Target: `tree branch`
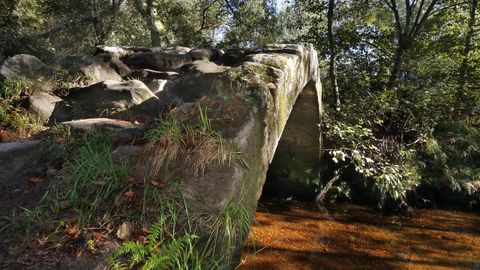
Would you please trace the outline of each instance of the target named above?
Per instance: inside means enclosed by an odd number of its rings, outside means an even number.
[[[415,39],[426,20],[431,16],[431,13],[433,10],[438,1],[439,0],[432,0],[430,4],[425,12],[419,21],[418,24],[415,25],[415,29],[413,30],[412,28],[412,33],[410,37],[411,39]],[[419,13],[421,12],[420,10]]]
[[[236,12],[233,7],[229,1],[230,0],[224,0],[225,3],[227,7],[230,11],[232,14],[232,15],[237,22],[237,23],[241,23],[242,22],[238,17],[236,13]]]
[[[206,7],[202,10],[202,21],[200,29],[197,31],[199,32],[204,29],[206,29],[205,25],[206,21],[206,13],[213,5],[214,4],[218,2],[218,0],[215,0],[213,1]]]

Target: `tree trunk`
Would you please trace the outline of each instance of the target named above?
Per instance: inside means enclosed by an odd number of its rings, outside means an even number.
[[[150,30],[151,38],[151,43],[152,47],[158,47],[162,45],[161,34],[161,33],[157,26],[156,27],[156,22],[155,17],[153,13],[153,4],[152,0],[147,0],[147,4],[145,8],[144,9],[142,0],[135,0],[135,5],[137,10],[145,21],[149,30]]]
[[[159,30],[155,27],[154,28],[150,28],[151,42],[152,47],[160,47],[162,42],[161,41],[161,35]]]
[[[395,18],[395,23],[397,42],[392,69],[387,85],[388,88],[393,88],[401,77],[402,69],[405,59],[406,52],[409,50],[419,34],[422,28],[432,14],[439,0],[431,0],[429,4],[424,0],[419,1],[384,0],[384,2],[392,11]],[[401,3],[405,4],[405,14],[403,19],[399,8],[398,7]]]
[[[473,47],[472,42],[473,37],[475,32],[476,18],[477,11],[478,5],[478,0],[472,0],[470,7],[468,26],[468,31],[466,37],[465,36],[464,49],[462,55],[463,58],[459,73],[459,95],[463,91],[466,83],[468,66],[470,65],[469,55]]]
[[[332,89],[333,95],[335,99],[333,104],[336,111],[340,111],[340,106],[341,106],[339,89],[337,81],[336,66],[336,59],[335,44],[333,30],[334,14],[335,4],[335,0],[329,0],[328,12],[327,16],[328,34],[328,39],[330,55],[329,75]]]
[[[411,42],[412,41],[405,37],[402,33],[400,33],[398,39],[397,47],[395,51],[393,64],[391,73],[388,81],[388,85],[386,85],[390,88],[393,88],[396,84],[400,77],[404,60],[405,52],[409,49]]]
[[[326,195],[336,181],[340,179],[341,173],[344,168],[346,168],[346,166],[344,166],[334,171],[333,176],[325,185],[317,196],[315,200],[320,210],[320,211],[324,212],[325,208],[323,206]]]

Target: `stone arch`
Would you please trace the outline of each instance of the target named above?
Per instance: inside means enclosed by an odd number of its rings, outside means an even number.
[[[313,182],[320,180],[321,135],[320,120],[321,122],[321,103],[319,87],[316,81],[311,80],[300,93],[294,105],[275,151],[274,156],[267,172],[267,178],[263,188],[263,193],[268,193],[265,195],[282,196],[293,196],[301,198],[308,198],[314,196],[315,192],[311,187]]]
[[[283,153],[288,147],[294,148],[297,153],[303,150],[310,152],[308,163],[312,166],[319,161],[320,147],[320,136],[319,127],[322,108],[321,98],[322,92],[317,54],[312,44],[276,44],[259,48],[249,49],[244,52],[243,62],[215,75],[195,73],[195,78],[201,82],[206,81],[211,82],[208,87],[202,87],[206,96],[226,95],[227,100],[223,106],[227,108],[234,108],[233,122],[228,131],[228,140],[236,143],[248,164],[248,169],[237,164],[224,168],[213,169],[200,176],[194,177],[187,175],[185,177],[183,194],[194,205],[199,196],[203,197],[209,209],[221,209],[229,199],[241,199],[243,204],[253,215],[265,183],[267,171],[274,158],[276,152]],[[300,139],[309,137],[309,143],[304,144]]]

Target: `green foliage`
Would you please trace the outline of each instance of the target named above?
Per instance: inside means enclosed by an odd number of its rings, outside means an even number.
[[[339,185],[332,187],[328,194],[328,198],[327,199],[332,202],[338,201],[341,200],[350,200],[351,198],[351,189],[349,185],[345,182],[341,182]]]
[[[119,45],[150,46],[152,40],[149,25],[153,22],[158,29],[163,46],[179,45],[193,47],[206,47],[220,45],[227,47],[270,43],[285,39],[281,36],[288,30],[292,40],[297,29],[290,29],[290,21],[301,22],[293,16],[302,14],[300,10],[290,11],[276,9],[276,1],[270,0],[213,1],[195,0],[190,1],[174,0],[161,0],[151,1],[152,16],[146,16],[138,11],[134,1],[121,0],[79,1],[69,0],[65,1],[43,0],[8,0],[1,5],[0,24],[0,33],[7,38],[0,41],[0,61],[9,56],[20,53],[28,53],[40,56],[49,56],[53,53],[77,54],[91,52],[93,47],[100,44]],[[148,1],[140,0],[141,6],[146,7]]]
[[[478,204],[480,197],[480,129],[476,126],[471,126],[460,123],[445,123],[437,126],[432,138],[429,138],[424,145],[422,155],[424,164],[424,185],[432,190],[450,190],[457,196],[463,197],[470,204]]]
[[[29,84],[23,81],[18,81],[6,80],[2,82],[0,90],[0,98],[4,100],[13,101],[19,99],[22,93],[29,89]]]
[[[14,211],[10,216],[6,216],[2,217],[8,222],[8,225],[0,228],[0,232],[6,229],[9,229],[13,231],[19,231],[29,233],[34,229],[40,219],[42,215],[42,211],[39,208],[29,209],[21,207],[19,208],[22,210],[19,214]]]
[[[471,24],[474,5],[472,1],[462,3],[451,1],[437,1],[432,7],[433,13],[425,19],[415,32],[407,36],[403,32],[411,30],[416,21],[404,19],[408,16],[404,2],[395,0],[399,7],[398,14],[384,1],[336,1],[334,13],[334,40],[339,88],[341,93],[342,106],[340,114],[331,108],[334,100],[329,79],[324,77],[326,111],[327,115],[324,125],[326,150],[334,163],[330,171],[345,166],[355,169],[366,182],[373,182],[377,199],[381,201],[388,198],[402,202],[411,192],[424,197],[436,190],[448,197],[452,192],[463,198],[467,205],[475,201],[476,187],[475,176],[479,166],[473,162],[475,144],[472,136],[478,128],[479,85],[476,71],[480,66],[478,44],[478,24]],[[302,38],[315,44],[326,59],[330,54],[326,26],[327,6],[317,1],[297,1],[290,8],[302,11],[304,20],[300,23],[307,29]],[[462,143],[447,143],[446,135],[440,132],[454,121],[470,132],[450,132],[449,140]],[[398,79],[391,83],[395,62],[399,62]],[[400,27],[394,22],[397,15],[400,19],[400,25],[406,24],[410,27]],[[321,68],[328,69],[328,63],[321,63]],[[419,6],[413,12],[418,12]]]
[[[276,16],[276,1],[254,0],[242,0],[233,2],[234,3],[233,19],[227,23],[228,30],[225,34],[225,38],[222,44],[224,47],[237,46],[261,45],[276,42],[281,36],[282,29],[279,21],[279,17]]]
[[[64,167],[61,173],[61,177],[64,187],[61,189],[65,192],[61,196],[70,201],[74,210],[80,214],[79,223],[82,224],[100,216],[99,209],[113,193],[124,187],[127,180],[129,169],[126,164],[118,166],[113,163],[110,156],[112,149],[112,141],[111,137],[105,134],[95,134],[85,134],[82,145]]]
[[[129,269],[133,268],[148,269],[183,269],[187,270],[194,269],[221,269],[227,264],[227,260],[233,251],[234,245],[238,243],[238,237],[247,237],[251,220],[249,214],[241,204],[229,200],[219,214],[215,215],[206,213],[199,216],[190,213],[184,200],[177,201],[163,197],[161,202],[158,220],[151,226],[145,242],[133,241],[124,242],[110,257],[110,269]],[[198,236],[201,231],[208,231],[206,239],[202,239]]]
[[[329,153],[334,163],[352,164],[358,173],[367,179],[374,179],[374,185],[381,195],[380,200],[388,199],[392,199],[396,201],[404,201],[408,191],[413,191],[420,181],[419,169],[415,159],[415,151],[399,145],[393,145],[387,138],[379,139],[374,136],[372,129],[358,124],[353,125],[338,121],[325,117],[324,119],[327,142],[330,148],[326,149]]]
[[[15,81],[5,80],[0,83],[0,129],[10,130],[15,137],[26,137],[36,131],[40,130],[42,123],[38,117],[24,108],[16,105],[21,102],[22,95],[25,95],[29,90],[29,86],[27,83],[20,81]]]

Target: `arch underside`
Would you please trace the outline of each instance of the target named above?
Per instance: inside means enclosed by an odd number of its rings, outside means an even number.
[[[315,195],[315,191],[312,187],[320,181],[320,154],[321,147],[320,124],[320,105],[318,101],[318,93],[315,85],[316,81],[311,80],[305,87],[299,95],[294,105],[277,147],[272,161],[267,172],[266,181],[263,188],[263,194],[270,196],[277,196],[284,197],[293,196],[299,198],[309,198]]]

